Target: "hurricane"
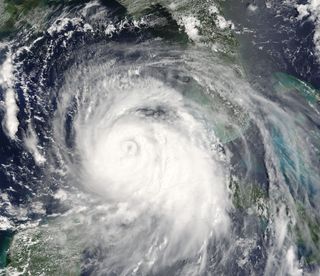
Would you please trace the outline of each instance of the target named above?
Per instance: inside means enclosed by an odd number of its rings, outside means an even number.
[[[150,3],[146,1],[39,1],[29,2],[2,1],[0,7],[4,19],[0,19],[0,191],[0,273],[8,275],[317,275],[320,271],[320,142],[319,69],[316,31],[318,20],[312,1],[302,4],[294,1],[280,5],[271,1],[258,1],[246,5],[235,1],[186,1]],[[281,49],[277,40],[282,41],[291,36],[298,42],[301,28],[307,33],[305,25],[310,29],[308,51],[293,58],[296,44]],[[267,29],[259,23],[268,17],[272,23]],[[288,14],[292,15],[290,23],[285,19]]]

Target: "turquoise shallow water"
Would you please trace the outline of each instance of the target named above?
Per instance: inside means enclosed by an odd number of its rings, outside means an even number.
[[[277,41],[298,30],[295,25],[273,17],[273,10],[265,7],[263,1],[257,1],[255,15],[248,5],[231,1],[222,4],[207,1],[161,2],[154,5],[140,1],[101,2],[95,1],[73,2],[61,5],[51,2],[13,4],[9,0],[5,9],[0,5],[0,11],[8,17],[6,22],[1,21],[0,70],[1,129],[0,134],[0,166],[1,265],[3,274],[18,273],[36,275],[211,275],[317,275],[320,260],[319,217],[320,162],[319,97],[316,78],[303,73],[305,68],[283,56],[283,48],[275,46]],[[309,62],[309,72],[316,72],[314,60]],[[285,53],[290,54],[295,45],[289,45]],[[264,23],[265,18],[272,18],[270,26]],[[277,34],[275,28],[286,31]]]

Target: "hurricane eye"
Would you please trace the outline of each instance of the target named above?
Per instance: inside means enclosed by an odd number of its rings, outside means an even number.
[[[159,1],[135,0],[67,0],[0,0],[0,275],[62,275],[185,276],[224,275],[305,276],[320,275],[320,0],[163,0]]]
[[[124,155],[129,156],[137,156],[135,155],[139,154],[139,145],[133,140],[122,141],[122,150],[124,154]]]

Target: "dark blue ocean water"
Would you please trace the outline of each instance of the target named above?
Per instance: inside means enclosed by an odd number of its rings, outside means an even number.
[[[28,101],[23,94],[24,83],[18,79],[14,86],[18,100],[19,111],[18,118],[20,124],[16,141],[11,140],[0,127],[0,190],[8,194],[11,204],[28,210],[26,217],[21,221],[10,214],[4,203],[0,207],[0,214],[9,218],[18,225],[27,221],[32,221],[65,210],[52,195],[66,179],[49,171],[47,167],[37,165],[33,157],[23,146],[24,134],[27,130],[26,118],[42,117],[43,121],[38,121],[34,127],[39,139],[38,144],[49,152],[52,146],[51,133],[51,122],[56,110],[59,87],[63,84],[65,71],[72,65],[76,64],[79,52],[89,58],[93,56],[95,47],[113,42],[121,44],[137,44],[155,37],[161,37],[171,43],[176,43],[183,46],[188,43],[187,35],[181,32],[177,23],[166,9],[159,5],[154,5],[148,12],[155,18],[166,19],[167,24],[137,29],[131,21],[118,35],[108,38],[101,32],[92,34],[74,30],[74,26],[70,25],[65,31],[74,31],[66,46],[64,36],[59,33],[52,35],[44,33],[41,39],[34,44],[30,50],[21,51],[14,62],[19,64],[17,76],[28,78]],[[314,24],[309,21],[302,22],[293,20],[297,14],[296,9],[282,6],[271,9],[266,8],[263,1],[254,1],[258,8],[256,12],[248,12],[248,3],[232,0],[225,3],[225,15],[236,24],[236,38],[239,42],[239,54],[242,64],[253,87],[261,89],[272,98],[280,102],[272,93],[275,84],[270,81],[276,72],[287,73],[316,87],[320,87],[320,68],[313,53],[313,40]],[[265,162],[265,148],[262,135],[256,125],[249,126],[245,142],[239,139],[229,143],[228,147],[234,154],[231,160],[235,174],[249,182],[256,183],[260,190],[268,195],[270,181]],[[319,178],[308,177],[308,171],[303,171],[297,180],[295,173],[294,162],[282,134],[275,128],[270,127],[273,139],[273,145],[281,159],[281,169],[293,194],[297,181],[307,188],[311,203],[317,200],[318,191],[312,181]],[[260,237],[256,252],[249,257],[257,271],[261,273],[266,262],[264,248],[269,242]],[[119,22],[126,14],[126,9],[116,2],[104,3],[110,11],[108,20]],[[71,152],[74,143],[72,129],[75,108],[70,107],[65,127],[66,133],[66,143]],[[13,231],[0,232],[1,251],[0,266],[5,266],[5,253]],[[37,214],[27,208],[36,197],[44,203],[45,214]],[[267,222],[252,218],[252,232],[263,235]],[[139,60],[139,52],[126,56],[120,51],[113,51],[119,60]],[[243,223],[240,210],[233,218],[239,224]],[[57,167],[61,165],[56,157],[52,157],[51,164]],[[248,162],[246,146],[250,148],[250,160],[254,165],[254,169]],[[0,86],[0,100],[4,101],[4,92]],[[0,109],[0,121],[4,119],[4,109]],[[0,52],[0,64],[7,51]],[[54,50],[48,59],[48,47]],[[238,271],[238,275],[245,275],[247,270]],[[82,272],[89,275],[92,267]],[[243,233],[239,226],[238,233],[240,237]],[[84,256],[90,257],[89,253],[85,251]],[[20,47],[19,40],[14,47]],[[79,7],[71,7],[76,11]],[[299,249],[303,253],[303,245]]]

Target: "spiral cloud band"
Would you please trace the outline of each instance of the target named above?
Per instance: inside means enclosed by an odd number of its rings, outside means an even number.
[[[145,237],[146,244],[153,244],[154,248],[150,248],[147,260],[158,265],[169,265],[180,259],[193,257],[204,252],[209,238],[222,238],[229,228],[229,218],[227,211],[230,206],[226,189],[226,172],[224,168],[218,141],[213,134],[212,129],[207,127],[206,114],[201,114],[196,102],[182,95],[180,91],[147,73],[143,69],[126,67],[120,70],[113,71],[112,61],[107,64],[81,67],[66,79],[60,101],[55,126],[57,137],[73,137],[73,157],[68,159],[68,166],[83,188],[99,195],[117,208],[121,205],[123,214],[118,218],[131,225],[130,235],[140,235],[149,231],[154,231],[152,235]],[[69,116],[69,106],[77,106],[77,113],[72,116],[72,134],[66,133],[60,123]],[[66,152],[66,141],[60,139],[61,143],[60,147]],[[133,239],[128,246],[136,246]],[[144,254],[145,249],[141,249],[140,254]],[[121,254],[126,254],[124,249]]]
[[[319,90],[271,65],[272,61],[266,60],[270,40],[263,25],[251,29],[255,44],[248,43],[248,32],[221,16],[222,6],[207,1],[175,3],[162,0],[157,4],[144,1],[70,1],[66,5],[49,3],[39,29],[33,24],[23,27],[0,47],[0,122],[1,191],[0,198],[0,240],[8,241],[0,249],[0,256],[6,256],[9,247],[10,262],[0,261],[0,275],[4,264],[8,275],[245,275],[318,275],[320,259],[319,234],[319,147]],[[247,6],[240,2],[235,11],[242,6],[245,20],[256,13],[260,23],[264,11],[259,4]],[[251,47],[257,47],[263,42],[256,56]],[[278,18],[282,10],[274,8]]]

